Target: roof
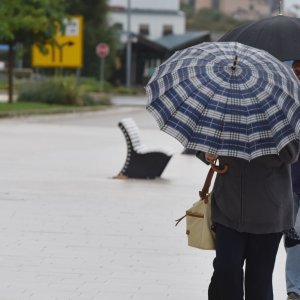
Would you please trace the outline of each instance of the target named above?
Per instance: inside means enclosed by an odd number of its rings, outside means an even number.
[[[164,53],[168,53],[182,49],[207,41],[211,41],[210,32],[206,31],[200,31],[198,32],[187,32],[183,34],[171,34],[160,38],[156,40],[151,40],[144,36],[139,34],[131,33],[131,37],[135,39],[135,43],[140,43],[153,50],[159,52]],[[125,43],[120,43],[119,49],[125,48]]]
[[[210,32],[206,31],[198,31],[196,32],[187,32],[183,34],[177,34],[167,35],[156,40],[154,41],[158,44],[168,49],[169,50],[175,50],[192,45],[203,42],[204,41],[210,41]]]
[[[5,44],[0,44],[0,52],[8,52],[9,48],[9,46]]]
[[[179,10],[173,10],[155,9],[145,9],[135,8],[131,8],[130,13],[133,14],[138,14],[157,15],[172,15],[177,16],[175,15],[183,16],[184,14],[184,12]],[[111,12],[120,13],[126,13],[127,15],[127,9],[126,7],[116,6],[110,6],[110,10]]]

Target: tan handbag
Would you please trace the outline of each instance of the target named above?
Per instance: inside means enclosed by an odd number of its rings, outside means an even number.
[[[209,171],[206,178],[202,191],[199,192],[200,200],[194,203],[192,207],[186,211],[186,215],[177,220],[175,226],[184,218],[186,218],[186,232],[188,239],[188,244],[189,246],[205,250],[215,250],[215,234],[212,228],[211,213],[211,193],[209,193],[210,184],[215,171],[219,173],[225,173],[228,168],[226,165],[224,169],[221,169],[212,163]]]

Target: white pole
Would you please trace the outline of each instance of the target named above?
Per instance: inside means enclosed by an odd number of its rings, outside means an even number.
[[[126,84],[127,88],[130,88],[131,86],[131,56],[132,52],[131,37],[131,0],[127,0],[127,38],[126,57]]]

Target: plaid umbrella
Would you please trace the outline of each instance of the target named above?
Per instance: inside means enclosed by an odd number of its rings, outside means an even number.
[[[146,87],[146,91],[149,99],[147,107],[157,121],[161,129],[179,140],[185,148],[203,151],[218,155],[238,157],[250,160],[256,157],[269,154],[277,154],[289,142],[299,137],[300,127],[300,85],[292,70],[267,52],[235,42],[217,42],[213,43],[204,43],[178,51],[157,68]]]

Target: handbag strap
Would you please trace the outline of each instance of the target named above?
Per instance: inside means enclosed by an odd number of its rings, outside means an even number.
[[[218,166],[215,165],[215,161],[211,161],[210,164],[211,166],[209,170],[205,181],[202,189],[199,193],[200,198],[203,199],[206,204],[208,203],[208,200],[209,190],[214,172],[216,172],[222,174],[226,173],[228,170],[228,166],[227,164],[222,168]],[[177,223],[174,225],[177,226],[187,215],[186,213],[184,216],[174,221]]]
[[[202,189],[199,193],[200,198],[204,200],[205,203],[208,203],[208,200],[209,190],[214,172],[216,172],[222,174],[226,173],[228,170],[228,166],[227,164],[222,168],[218,166],[216,166],[214,161],[212,161],[210,162],[210,166],[211,166],[209,170],[205,181]]]
[[[203,199],[206,204],[208,201],[208,196],[209,190],[214,172],[215,172],[213,168],[211,167],[209,170],[208,174],[207,174],[205,182],[201,191],[199,191],[199,195],[201,199]]]

